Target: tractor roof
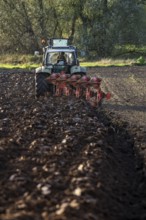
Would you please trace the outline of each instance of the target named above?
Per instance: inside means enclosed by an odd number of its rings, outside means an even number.
[[[67,47],[69,44],[69,40],[64,38],[51,38],[50,40],[49,38],[48,45],[48,46],[53,47]]]
[[[64,48],[58,47],[60,48],[47,48],[46,52],[75,52],[76,49],[74,48],[66,48],[62,47]]]
[[[48,46],[46,48],[47,52],[62,52],[60,51],[65,52],[72,52],[76,51],[76,47],[75,47],[71,45],[69,45],[69,41],[68,39],[60,38],[62,39],[58,38],[60,39],[56,38],[53,38],[48,41]]]

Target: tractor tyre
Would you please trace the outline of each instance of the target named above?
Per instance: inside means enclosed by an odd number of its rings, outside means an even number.
[[[43,96],[48,92],[54,93],[53,92],[53,85],[48,83],[46,79],[48,76],[48,74],[44,73],[38,73],[40,74],[36,74],[35,79],[35,95],[37,98],[41,96]]]

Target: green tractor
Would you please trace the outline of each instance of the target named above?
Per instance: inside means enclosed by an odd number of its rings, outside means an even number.
[[[86,75],[86,68],[79,66],[79,62],[77,56],[77,51],[76,47],[69,45],[69,43],[68,39],[54,39],[54,38],[49,40],[48,45],[49,46],[43,47],[43,65],[35,70],[35,93],[36,97],[43,96],[47,93],[55,94],[55,85],[51,83],[47,80],[52,74],[61,74],[62,72],[65,74],[70,74],[70,76],[74,75],[78,75],[82,76]]]

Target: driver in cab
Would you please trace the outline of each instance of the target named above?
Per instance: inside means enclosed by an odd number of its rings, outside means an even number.
[[[57,63],[61,64],[60,63],[60,62],[64,62],[65,65],[67,63],[66,59],[65,54],[66,53],[62,52],[58,55],[57,59]]]

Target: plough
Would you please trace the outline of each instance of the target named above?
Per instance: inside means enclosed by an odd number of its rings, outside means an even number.
[[[83,97],[90,103],[93,107],[100,106],[104,98],[105,100],[105,97],[108,101],[110,99],[111,95],[110,93],[105,94],[101,89],[101,79],[95,76],[94,77],[90,77],[85,75],[84,76],[78,75],[74,75],[66,74],[66,73],[62,71],[60,74],[53,73],[46,79],[47,81],[55,86],[55,91],[54,95],[57,96],[63,96],[61,95],[69,96],[73,95],[78,98]]]

